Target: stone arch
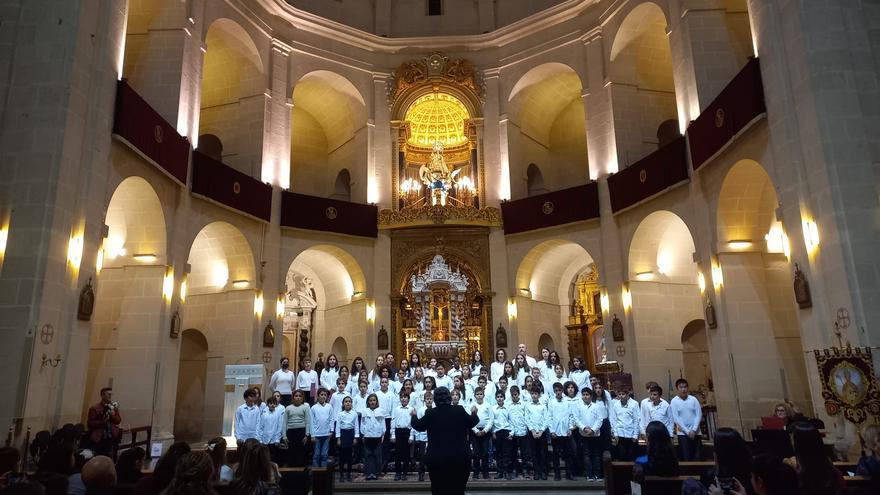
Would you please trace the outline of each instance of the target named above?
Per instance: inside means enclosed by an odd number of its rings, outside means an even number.
[[[679,120],[673,75],[673,65],[671,49],[667,34],[667,16],[657,3],[645,2],[637,5],[627,13],[613,37],[609,57],[609,76],[612,84],[611,91],[615,102],[622,102],[613,109],[619,161],[624,168],[658,148],[657,130],[662,122],[673,118],[679,122],[680,131],[684,131],[684,123]]]
[[[696,319],[689,322],[683,329],[681,335],[683,374],[695,391],[702,389],[708,391],[711,387],[711,365],[707,327],[704,319]]]
[[[538,350],[545,348],[552,350],[556,350],[555,345],[554,339],[550,334],[545,332],[546,333],[542,333],[538,339]]]
[[[526,173],[527,181],[527,195],[530,197],[548,192],[545,186],[543,175],[540,168],[536,164],[532,163],[528,165]]]
[[[255,264],[252,250],[248,241],[238,228],[226,222],[218,221],[207,225],[199,231],[192,244],[188,255],[191,271],[187,278],[188,293],[192,295],[214,293],[235,289],[253,289],[256,282]]]
[[[254,177],[261,177],[261,163],[264,111],[264,93],[266,89],[264,64],[255,43],[246,30],[236,22],[227,18],[219,18],[208,27],[205,38],[206,49],[203,66],[200,95],[199,135],[211,134],[219,138],[223,149],[222,161],[242,172]]]
[[[551,62],[536,66],[525,73],[514,85],[508,98],[508,145],[512,182],[512,193],[514,197],[523,197],[528,193],[527,180],[527,167],[529,163],[553,163],[553,168],[546,167],[542,170],[548,189],[552,190],[570,186],[573,182],[585,182],[588,178],[585,113],[582,99],[583,85],[578,73],[568,65],[556,62]]]
[[[208,355],[209,348],[207,339],[201,331],[191,328],[183,331],[180,336],[180,351],[174,421],[174,433],[175,439],[194,442],[202,440],[205,435],[212,433],[205,429],[204,419],[206,392]]]
[[[694,239],[685,223],[677,214],[664,210],[653,212],[643,219],[634,233],[630,244],[628,264],[630,280],[649,280],[678,283],[695,284],[697,280],[697,266],[692,256],[695,251]]]
[[[105,268],[119,267],[132,263],[165,265],[166,261],[166,228],[164,212],[158,196],[153,188],[143,177],[131,176],[122,181],[111,196],[104,222],[108,227],[108,235],[103,244],[103,264]]]
[[[737,162],[729,169],[722,183],[718,196],[716,232],[719,251],[731,250],[742,251],[761,251],[782,252],[787,249],[787,239],[782,246],[778,240],[782,234],[782,224],[776,218],[776,210],[779,206],[775,185],[765,169],[755,160],[745,159]]]
[[[331,198],[346,201],[351,201],[351,175],[348,169],[344,168],[338,173],[334,182],[334,192]]]
[[[367,114],[365,99],[356,86],[348,79],[338,73],[326,70],[315,70],[302,76],[292,90],[293,106],[291,110],[291,173],[295,189],[326,197],[335,194],[331,184],[327,184],[325,178],[329,175],[339,173],[346,167],[352,175],[351,180],[358,185],[358,198],[365,199],[366,186]]]
[[[530,250],[520,263],[516,275],[516,288],[520,294],[528,293],[532,299],[559,305],[567,305],[570,284],[575,277],[586,269],[594,260],[587,250],[581,245],[571,241],[558,239],[552,239],[541,243]]]
[[[332,344],[330,353],[336,355],[341,366],[343,364],[348,365],[349,363],[349,359],[348,346],[346,340],[340,336],[335,339]]]

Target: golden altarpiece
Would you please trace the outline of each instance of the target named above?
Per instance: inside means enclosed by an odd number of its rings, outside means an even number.
[[[599,276],[595,262],[591,263],[585,271],[580,274],[572,285],[570,295],[571,303],[569,307],[569,322],[566,326],[568,336],[569,356],[583,356],[590,370],[597,370],[597,364],[608,362],[608,358],[606,338],[601,306],[601,292],[599,288]]]
[[[392,316],[391,349],[398,357],[415,353],[444,360],[457,356],[466,363],[471,351],[479,349],[489,356],[494,348],[490,331],[492,323],[488,238],[489,229],[501,227],[500,209],[486,206],[485,168],[483,161],[483,88],[473,64],[466,59],[453,59],[436,53],[427,57],[402,63],[396,70],[390,88],[392,159],[391,208],[380,210],[379,228],[390,231],[392,255],[391,286]]]

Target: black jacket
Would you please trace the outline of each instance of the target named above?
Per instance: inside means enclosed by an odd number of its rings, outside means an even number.
[[[459,462],[469,459],[469,452],[468,445],[470,429],[476,425],[479,420],[476,414],[468,415],[462,407],[448,404],[438,406],[428,410],[422,418],[411,416],[411,426],[418,431],[428,431],[428,444],[425,459],[426,463],[440,463]]]

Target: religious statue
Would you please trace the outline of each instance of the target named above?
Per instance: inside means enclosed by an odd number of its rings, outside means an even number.
[[[431,195],[431,204],[445,206],[448,193],[451,188],[456,185],[455,177],[461,172],[461,169],[451,170],[447,164],[443,155],[443,145],[439,140],[433,144],[433,150],[429,161],[421,166],[419,170],[419,177],[429,190]]]

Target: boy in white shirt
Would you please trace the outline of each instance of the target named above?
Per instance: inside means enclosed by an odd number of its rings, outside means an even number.
[[[528,429],[526,421],[526,416],[525,405],[521,400],[520,387],[513,385],[509,390],[511,398],[511,402],[507,406],[509,410],[510,425],[511,437],[512,436],[510,457],[512,464],[510,471],[514,478],[517,474],[525,476],[525,465],[528,461]],[[521,457],[522,463],[518,462]]]
[[[582,399],[576,409],[575,422],[584,451],[584,458],[585,476],[588,481],[603,479],[602,468],[602,447],[600,435],[600,430],[603,422],[607,415],[606,407],[601,401],[593,402],[594,392],[589,388],[585,388],[581,391]]]
[[[427,446],[427,430],[420,432],[413,429],[414,439],[414,447],[415,459],[418,463],[418,481],[424,481],[425,468],[424,457]],[[424,393],[423,398],[423,405],[417,409],[416,413],[418,418],[423,418],[428,409],[433,408],[433,393],[429,391]],[[454,402],[455,391],[453,391],[453,404]]]
[[[314,402],[315,398],[313,394],[318,388],[318,375],[312,368],[312,363],[310,359],[307,358],[303,360],[303,369],[297,374],[296,383],[296,390],[302,391],[307,403],[311,406]]]
[[[525,410],[532,465],[533,465],[533,479],[536,480],[546,479],[547,429],[548,425],[547,410],[546,406],[541,400],[542,392],[540,383],[537,383],[530,391],[531,402],[526,405]]]
[[[673,398],[670,404],[671,415],[675,426],[678,430],[679,450],[679,461],[695,461],[700,460],[701,438],[700,434],[701,410],[701,405],[695,397],[688,394],[688,382],[683,377],[676,381],[677,396]]]
[[[611,410],[609,414],[611,422],[612,439],[617,441],[617,460],[632,462],[635,458],[636,448],[640,425],[640,408],[635,400],[630,400],[628,389],[622,388],[617,391],[617,397],[611,403]]]
[[[327,402],[328,391],[322,388],[317,391],[317,403],[310,408],[310,421],[312,441],[314,442],[313,467],[326,467],[328,458],[329,446],[330,440],[334,433],[334,423],[335,415],[331,407]]]
[[[410,462],[410,445],[413,441],[410,423],[412,410],[409,406],[409,396],[402,393],[399,397],[399,405],[394,408],[390,428],[391,440],[395,445],[396,454],[395,465],[395,481],[406,480]]]
[[[273,462],[278,462],[280,458],[277,446],[280,442],[285,432],[284,407],[278,407],[277,399],[274,396],[267,399],[267,407],[261,414],[258,437],[261,443],[268,445],[272,456]]]
[[[448,376],[445,371],[445,367],[441,364],[436,365],[435,387],[437,388],[441,387],[445,387],[450,390],[454,389],[453,388],[453,383],[451,377]]]
[[[390,438],[391,432],[391,420],[394,409],[398,404],[398,396],[393,393],[389,388],[389,381],[387,377],[382,377],[380,380],[379,390],[374,392],[379,401],[379,407],[385,412],[386,434],[383,439],[382,452],[383,472],[387,472],[387,465],[390,461],[390,448],[391,442]]]
[[[649,390],[649,397],[641,402],[641,420],[640,431],[642,436],[645,436],[647,424],[653,421],[658,421],[664,424],[669,432],[670,437],[674,437],[674,423],[672,419],[670,407],[668,402],[662,398],[663,391],[661,387],[655,384]]]
[[[549,401],[547,406],[548,410],[549,429],[553,451],[554,481],[561,481],[561,459],[565,458],[566,468],[566,479],[573,480],[572,470],[573,466],[570,439],[572,426],[570,401],[565,400],[563,393],[563,385],[559,383],[553,383],[554,398]]]
[[[337,378],[336,384],[337,388],[336,392],[331,396],[329,402],[334,413],[334,418],[342,409],[342,405],[343,399],[350,396],[346,390],[347,384],[347,380],[343,378]]]
[[[489,470],[488,457],[488,447],[489,433],[491,432],[493,424],[493,418],[491,405],[484,399],[485,391],[482,387],[478,387],[473,394],[475,399],[472,406],[477,408],[478,423],[473,427],[471,437],[473,456],[473,470],[474,479],[477,479],[482,471],[483,479],[489,479],[488,470]]]
[[[505,391],[500,389],[495,393],[496,401],[496,405],[492,407],[493,422],[492,437],[495,443],[495,457],[497,469],[497,473],[495,479],[512,479],[511,470],[511,462],[510,453],[511,449],[510,420],[509,408],[505,406]]]

